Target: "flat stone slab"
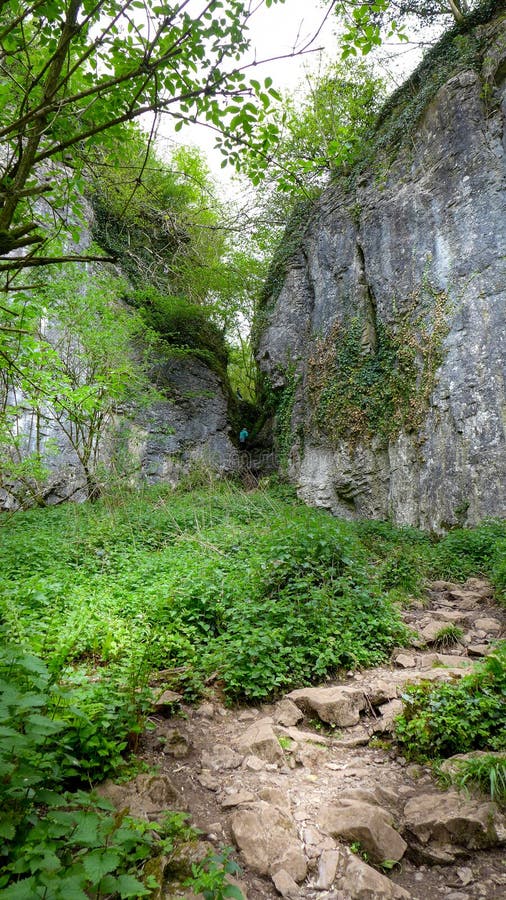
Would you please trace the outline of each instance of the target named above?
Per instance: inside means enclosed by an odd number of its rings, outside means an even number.
[[[363,690],[353,687],[337,686],[326,688],[306,688],[293,691],[286,696],[307,714],[316,714],[323,722],[341,727],[348,727],[359,723],[360,713],[367,705]]]
[[[345,799],[340,802],[325,804],[321,807],[318,818],[318,827],[332,837],[351,842],[358,841],[373,862],[380,863],[386,860],[400,861],[407,848],[407,844],[400,835],[393,827],[393,818],[390,813],[378,806],[358,800]]]
[[[261,801],[246,809],[239,809],[233,815],[231,822],[231,829],[234,842],[243,855],[246,865],[262,875],[273,875],[281,869],[285,869],[291,876],[294,881],[300,883],[305,879],[307,872],[307,865],[302,845],[298,837],[294,821],[290,816],[268,803]]]
[[[466,798],[454,790],[443,793],[431,793],[418,795],[409,800],[404,809],[404,835],[410,846],[417,850],[430,861],[451,861],[464,851],[491,848],[506,842],[506,821],[494,803]],[[428,850],[427,854],[423,853],[424,847]],[[430,853],[434,848],[435,854]]]

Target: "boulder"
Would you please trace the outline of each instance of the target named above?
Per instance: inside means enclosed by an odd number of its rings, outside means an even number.
[[[334,886],[341,890],[346,900],[410,900],[410,894],[356,856],[348,851],[343,851],[338,866]]]
[[[444,793],[430,793],[416,796],[409,800],[404,808],[404,835],[410,847],[411,855],[426,862],[438,863],[451,862],[458,856],[466,855],[469,850],[485,849],[494,847],[506,842],[506,821],[494,803],[486,801],[467,799],[455,791],[449,791]]]
[[[402,858],[407,847],[406,843],[393,827],[393,818],[390,813],[379,807],[360,800],[345,799],[337,803],[325,804],[321,807],[318,818],[318,826],[325,832],[335,838],[339,838],[351,842],[359,842],[373,862],[380,863],[386,860],[391,860],[396,862]]]
[[[239,750],[243,753],[249,755],[254,755],[270,763],[276,763],[284,758],[283,751],[272,727],[271,720],[262,719],[251,724],[241,737],[237,743]]]
[[[260,801],[247,809],[240,809],[233,814],[231,822],[231,829],[234,842],[242,854],[246,865],[260,874],[272,876],[281,869],[285,869],[296,882],[302,882],[307,875],[307,865],[302,845],[298,837],[294,822],[290,816],[265,801]]]
[[[306,714],[315,714],[323,721],[334,726],[346,727],[358,724],[360,717],[360,712],[365,709],[367,704],[363,691],[359,688],[343,686],[336,686],[327,688],[305,688],[293,691],[287,696]]]

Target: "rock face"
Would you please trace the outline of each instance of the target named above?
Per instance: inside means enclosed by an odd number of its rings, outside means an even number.
[[[300,223],[300,242],[285,272],[279,295],[275,289],[262,312],[264,325],[258,344],[258,362],[281,396],[283,415],[277,418],[283,446],[291,446],[286,466],[303,499],[345,517],[392,518],[398,523],[440,530],[453,524],[473,524],[485,517],[506,514],[506,440],[504,432],[506,335],[506,129],[506,60],[504,5],[497,4],[495,18],[454,39],[479,48],[473,60],[464,52],[428,97],[425,72],[418,79],[419,94],[404,111],[402,95],[390,115],[406,122],[404,137],[389,138],[387,117],[374,159],[355,180],[335,184],[324,192],[310,216]]]
[[[199,467],[205,467],[219,474],[232,474],[240,469],[240,456],[230,437],[230,421],[227,393],[218,375],[196,356],[185,354],[152,361],[151,376],[161,398],[145,406],[121,410],[104,433],[100,448],[100,461],[118,473],[125,467],[139,483],[149,484],[162,482],[175,486],[183,476]],[[64,431],[54,419],[47,418],[40,446],[49,475],[44,488],[45,503],[57,503],[64,499],[82,500],[86,498],[84,471]],[[26,437],[26,455],[36,450],[35,430],[36,411],[27,408],[19,415],[18,432]],[[17,500],[0,487],[0,508],[17,507]]]
[[[239,454],[231,442],[226,394],[218,376],[197,357],[186,356],[167,360],[155,366],[154,377],[158,388],[167,394],[168,400],[152,404],[147,410],[138,412],[132,426],[128,426],[127,435],[128,448],[134,459],[138,460],[142,477],[149,483],[162,481],[174,484],[196,464],[208,465],[219,472],[235,472],[239,465]]]

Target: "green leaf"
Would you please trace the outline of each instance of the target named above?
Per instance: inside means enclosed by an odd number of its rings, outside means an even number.
[[[0,837],[5,839],[10,840],[15,837],[16,831],[15,826],[10,822],[0,820]]]
[[[233,900],[245,900],[244,896],[241,890],[235,885],[229,884],[224,887],[223,896],[226,898],[233,898]]]
[[[120,853],[113,848],[104,850],[95,850],[85,855],[82,860],[84,869],[88,877],[94,885],[97,885],[103,877],[113,871],[118,867],[121,858]]]
[[[22,880],[4,889],[1,893],[2,900],[32,900],[43,895],[37,885],[36,879],[33,876]]]
[[[147,896],[151,893],[150,889],[145,887],[139,880],[132,876],[127,874],[119,875],[116,881],[116,889],[119,893],[121,898],[140,897]]]

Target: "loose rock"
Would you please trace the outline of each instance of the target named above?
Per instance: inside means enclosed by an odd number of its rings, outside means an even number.
[[[381,808],[362,801],[345,799],[338,803],[323,805],[319,813],[318,822],[320,829],[336,838],[340,838],[351,842],[358,841],[370,857],[373,862],[380,863],[386,860],[400,861],[408,845],[393,827],[393,817],[387,812]]]
[[[366,708],[366,702],[363,691],[352,687],[339,686],[328,688],[311,688],[296,690],[287,695],[295,704],[307,714],[315,713],[323,721],[329,724],[342,727],[346,727],[357,724],[360,718],[360,712]]]
[[[232,817],[231,828],[234,841],[241,852],[247,865],[261,875],[272,875],[283,868],[290,872],[296,882],[302,882],[307,874],[306,860],[292,819],[275,807],[261,800],[249,809],[240,809]]]
[[[270,763],[275,763],[283,759],[284,756],[283,751],[272,727],[271,720],[262,719],[252,724],[243,735],[238,742],[238,748],[244,753],[250,755],[252,754]]]

